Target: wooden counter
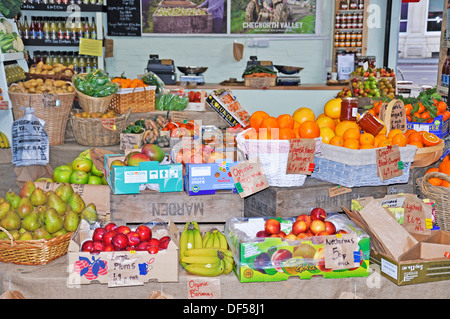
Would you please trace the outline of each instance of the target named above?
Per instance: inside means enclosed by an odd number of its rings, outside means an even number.
[[[219,83],[206,83],[203,85],[191,86],[187,86],[179,84],[175,85],[166,85],[166,89],[175,89],[184,88],[190,90],[209,90],[218,89],[243,90],[261,90],[258,88],[241,85],[223,85]],[[348,84],[333,85],[319,84],[302,84],[294,86],[287,86],[282,85],[264,88],[264,90],[334,90],[339,91],[343,89],[348,87]]]

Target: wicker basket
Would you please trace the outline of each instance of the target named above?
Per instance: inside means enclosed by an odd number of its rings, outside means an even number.
[[[0,229],[9,236],[10,240],[0,240],[0,261],[10,263],[26,265],[44,265],[62,256],[67,253],[72,233],[70,232],[60,236],[49,239],[31,240],[14,240],[12,235],[8,231],[1,227]]]
[[[435,177],[450,182],[450,175],[444,173],[438,172],[430,172],[421,177],[416,180],[416,183],[424,197],[432,200],[435,204],[435,219],[436,223],[442,230],[446,231],[450,231],[450,188],[442,186],[434,186],[428,182],[429,178]]]
[[[109,95],[111,96],[101,97],[92,97],[82,93],[76,89],[75,89],[79,104],[83,110],[89,113],[96,112],[105,113],[109,107],[110,104],[115,95],[115,94]]]
[[[72,107],[75,96],[75,92],[71,93],[47,94],[31,94],[27,93],[16,83],[10,85],[10,90],[8,92],[11,102],[14,119],[16,120],[24,116],[24,111],[19,108],[31,106],[34,110],[35,115],[46,122],[45,129],[49,137],[49,145],[59,145],[64,144],[65,138],[65,133],[69,115]],[[22,92],[12,92],[11,88],[18,87]],[[59,99],[59,105],[56,103]]]
[[[120,114],[126,113],[131,108],[131,113],[148,112],[155,111],[155,94],[156,86],[150,86],[148,87],[128,88],[124,89],[120,89],[114,96],[110,103],[109,108]]]
[[[120,133],[126,128],[129,115],[131,110],[128,111],[128,112],[117,117],[105,119],[99,118],[84,118],[76,117],[73,111],[70,117],[70,120],[75,139],[78,144],[92,147],[97,146],[108,146],[120,144]]]

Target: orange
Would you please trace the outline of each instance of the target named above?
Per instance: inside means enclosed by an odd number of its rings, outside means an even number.
[[[369,145],[373,146],[375,142],[375,138],[372,134],[368,133],[363,133],[362,135],[361,133],[359,140],[361,145]]]
[[[425,119],[430,119],[431,117],[429,112],[427,111],[423,112],[422,112],[420,116],[420,118]]]
[[[396,134],[392,139],[392,145],[397,145],[401,147],[403,147],[407,145],[407,141],[408,141],[407,137],[403,134]]]
[[[293,129],[294,127],[294,120],[292,116],[288,114],[282,114],[277,117],[278,126],[280,129],[283,128],[288,128]]]
[[[261,123],[264,119],[269,117],[269,114],[263,111],[256,111],[250,116],[249,123],[250,126],[258,130],[260,126]]]
[[[439,166],[439,172],[440,172],[450,175],[450,161],[446,160],[448,161],[442,161],[440,165]]]
[[[387,135],[387,127],[383,124],[384,125],[382,129],[378,134]]]
[[[409,103],[405,105],[405,112],[407,116],[411,115],[412,107],[413,106]]]
[[[344,140],[352,138],[353,139],[359,140],[361,133],[360,135],[360,130],[359,130],[355,128],[350,128],[346,130],[343,135]]]
[[[298,130],[298,135],[302,138],[316,138],[320,136],[320,129],[317,123],[313,121],[304,121],[300,126]]]
[[[443,162],[449,160],[450,160],[450,155],[445,156],[442,160]]]
[[[330,100],[325,104],[324,109],[324,113],[329,117],[333,119],[338,119],[340,118],[341,106],[342,99],[340,98],[335,98]]]
[[[332,137],[329,143],[331,145],[339,146],[343,146],[344,142],[344,141],[343,137],[338,136],[334,136],[333,139]]]
[[[423,106],[422,102],[419,102],[419,107],[417,113],[421,113],[425,111],[426,109],[424,105]]]
[[[444,122],[450,118],[450,111],[444,111],[442,115],[443,115],[443,120]]]
[[[255,128],[251,128],[244,133],[244,138],[247,139],[258,139],[258,134]]]
[[[403,132],[399,129],[394,129],[390,131],[389,132],[387,135],[388,138],[391,138],[398,134],[403,134]]]
[[[323,117],[327,117],[328,116],[324,113],[319,114],[316,118],[316,121],[321,118]]]
[[[378,147],[386,147],[392,145],[390,140],[388,139],[384,139],[383,141],[382,139],[378,145]]]
[[[381,107],[383,103],[382,101],[379,101],[373,104],[373,108],[372,108],[376,114],[379,114],[381,109]]]
[[[326,116],[321,116],[320,118],[316,119],[316,123],[318,124],[320,128],[327,127],[331,128],[334,132],[336,125],[333,119],[325,115]]]
[[[448,181],[444,180],[443,179],[439,186],[448,187],[450,187],[450,183]]]
[[[294,120],[300,122],[298,123],[302,123],[306,121],[315,121],[315,115],[313,111],[309,108],[305,107],[300,107],[302,108],[299,108],[294,112],[292,116]]]
[[[438,101],[440,102],[437,102],[436,106],[438,110],[439,113],[442,113],[446,111],[447,110],[447,106],[446,102],[442,101]]]
[[[336,126],[335,131],[335,135],[343,137],[345,131],[350,128],[360,129],[359,125],[356,122],[352,121],[341,121],[343,122],[339,122]]]
[[[326,144],[329,144],[331,139],[335,136],[335,134],[333,130],[331,128],[327,127],[323,127],[321,128],[320,129],[320,135],[322,138],[322,142]]]
[[[436,186],[440,186],[440,185],[443,180],[439,178],[435,177],[432,177],[428,179],[428,182],[433,185]]]
[[[408,138],[408,144],[410,144],[414,142],[418,142],[422,143],[422,135],[418,132],[411,132],[413,133],[409,134],[407,140]]]
[[[359,149],[359,140],[352,138],[347,138],[349,139],[344,139],[344,143],[343,146],[347,148],[354,149]]]
[[[403,134],[407,137],[409,137],[409,135],[415,132],[417,132],[417,131],[413,129],[409,129]]]
[[[416,141],[408,143],[408,145],[413,145],[419,148],[423,148],[423,146],[422,142],[417,142]]]
[[[370,149],[375,148],[374,145],[368,144],[360,144],[360,149]]]
[[[432,172],[439,172],[439,168],[437,167],[431,167],[433,168],[429,168],[425,173],[426,174]]]
[[[278,128],[278,123],[276,118],[270,116],[264,119],[263,120],[260,125],[259,128],[268,128],[266,129]]]
[[[299,138],[298,132],[298,128],[299,128],[301,124],[297,121],[294,120],[294,126],[293,130],[296,135],[297,138]]]
[[[287,140],[291,139],[296,138],[296,135],[293,129],[284,127],[279,129],[279,139],[282,140]]]
[[[425,146],[432,146],[436,145],[440,143],[440,138],[434,134],[433,133],[425,132],[422,136],[422,141]]]

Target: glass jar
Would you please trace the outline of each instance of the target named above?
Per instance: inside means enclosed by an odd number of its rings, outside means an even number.
[[[368,111],[365,111],[360,117],[358,123],[362,130],[375,136],[384,128],[384,124],[378,119],[374,116]]]
[[[341,0],[340,5],[340,10],[348,10],[348,4],[347,0]]]
[[[340,121],[355,121],[356,123],[358,112],[358,99],[353,97],[349,97],[347,98],[343,98],[341,104]]]

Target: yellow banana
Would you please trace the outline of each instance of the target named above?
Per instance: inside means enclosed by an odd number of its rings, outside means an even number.
[[[219,256],[219,251],[218,249],[210,248],[196,248],[185,252],[184,255],[187,256],[208,256],[215,257]]]
[[[219,235],[218,234],[218,230],[214,230],[213,232],[214,236],[214,240],[213,245],[214,248],[221,248],[220,243]]]
[[[195,221],[191,221],[191,225],[193,225],[193,227],[199,230],[200,230],[198,223]]]
[[[214,241],[214,237],[212,233],[213,232],[208,231],[209,235],[206,242],[205,241],[204,247],[207,248],[211,248],[213,247],[212,244]]]
[[[6,135],[2,132],[0,132],[1,141],[0,144],[4,144],[5,145],[4,148],[9,148],[10,146],[9,141]],[[3,149],[3,146],[2,147]]]
[[[181,262],[181,258],[183,257],[185,252],[187,249],[188,235],[186,227],[187,229],[186,225],[185,228],[181,234],[180,236],[179,249],[179,255],[180,263],[184,269],[185,265],[186,267],[186,264]]]
[[[218,256],[213,257],[209,256],[185,256],[181,258],[181,261],[188,264],[214,264],[221,260],[220,259]]]
[[[195,228],[192,230],[194,239],[194,244],[193,248],[201,248],[203,246],[203,242],[201,234],[199,230],[200,229]]]
[[[208,231],[209,232],[205,232],[205,233],[202,240],[202,247],[204,247],[205,249],[206,245],[206,244],[210,237],[211,233]]]
[[[224,269],[223,274],[230,274],[234,267],[234,261],[233,257],[228,256],[224,256]]]
[[[194,248],[194,235],[193,230],[188,228],[186,231],[188,235],[187,246],[187,250]]]
[[[3,138],[2,135],[1,131],[0,134],[0,148],[6,148],[6,143]]]
[[[220,244],[220,248],[225,250],[228,249],[228,245],[225,235],[223,234],[219,231],[217,233],[218,238],[219,236]]]
[[[212,277],[220,275],[224,270],[224,261],[222,260],[221,259],[217,265],[208,264],[204,265],[192,264],[188,264],[185,269],[189,272],[193,274],[201,276]]]

